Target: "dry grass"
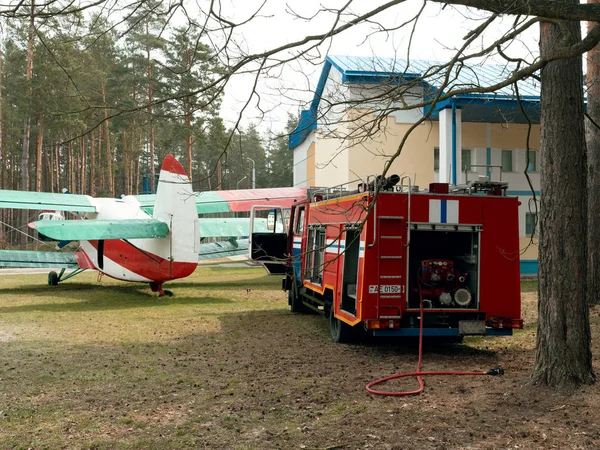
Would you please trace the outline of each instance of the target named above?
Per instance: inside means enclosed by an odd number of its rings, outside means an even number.
[[[279,277],[268,277],[258,268],[200,268],[191,278],[171,283],[175,298],[156,298],[145,287],[105,279],[98,285],[93,274],[85,274],[56,288],[46,287],[44,275],[0,276],[3,293],[0,311],[0,448],[126,448],[216,448],[231,449],[298,448],[531,448],[592,448],[600,446],[598,387],[586,387],[568,396],[527,386],[533,355],[535,324],[535,292],[524,293],[524,316],[528,328],[507,339],[468,339],[466,345],[429,348],[424,357],[424,370],[483,369],[501,365],[508,371],[504,378],[428,378],[424,395],[408,398],[376,398],[365,392],[364,385],[372,379],[402,371],[413,371],[416,361],[415,347],[389,343],[349,346],[330,343],[323,318],[289,314],[285,294],[279,290]],[[595,338],[599,335],[598,309],[591,311]]]

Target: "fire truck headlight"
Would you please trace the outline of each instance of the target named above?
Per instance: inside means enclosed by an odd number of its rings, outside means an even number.
[[[471,301],[472,297],[470,292],[469,290],[464,288],[457,289],[454,295],[454,300],[456,304],[462,307],[464,307],[468,306]]]

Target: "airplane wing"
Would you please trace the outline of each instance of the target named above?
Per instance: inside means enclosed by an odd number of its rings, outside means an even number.
[[[41,210],[50,210],[80,212],[96,212],[96,208],[90,203],[90,197],[83,195],[78,195],[57,193],[35,192],[7,190],[0,190],[0,208],[26,209]]]
[[[52,239],[60,241],[126,239],[149,238],[163,238],[168,235],[169,229],[167,224],[155,219],[129,219],[125,220],[48,220],[38,221],[28,224],[33,228],[37,229],[39,233]]]
[[[0,250],[0,267],[36,268],[71,268],[75,269],[79,267],[75,255],[71,252],[54,252],[32,251],[10,250]]]
[[[285,208],[290,208],[294,201],[306,198],[306,189],[301,187],[285,187],[283,188],[269,188],[237,190],[209,191],[195,193],[197,210],[199,214],[203,214],[233,212],[241,212],[250,211],[251,207],[255,205],[260,205],[279,206]],[[140,203],[143,210],[151,215],[155,200],[155,195],[138,195],[134,196]]]

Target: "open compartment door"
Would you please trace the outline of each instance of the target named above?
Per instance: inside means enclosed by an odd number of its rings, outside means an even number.
[[[286,217],[285,211],[281,207],[265,206],[253,206],[251,209],[249,245],[249,258],[254,261],[264,266],[269,274],[285,274],[288,262],[288,239]]]

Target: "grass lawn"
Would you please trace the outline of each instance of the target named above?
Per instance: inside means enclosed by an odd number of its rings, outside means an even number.
[[[585,387],[567,396],[527,385],[534,355],[537,287],[529,282],[523,286],[524,318],[528,326],[511,338],[468,338],[463,345],[428,348],[424,356],[424,370],[483,370],[500,365],[507,371],[505,377],[433,377],[426,379],[426,392],[417,398],[375,397],[365,392],[364,384],[376,378],[416,368],[416,346],[388,342],[338,346],[329,341],[326,321],[319,316],[290,314],[278,277],[267,277],[260,268],[201,267],[189,278],[168,284],[176,296],[157,298],[145,285],[129,284],[105,278],[98,284],[95,272],[83,274],[56,287],[46,286],[46,275],[1,275],[0,328],[0,449],[88,448],[99,449],[219,448],[228,449],[299,448],[313,449],[398,448],[591,448],[600,446],[598,387]],[[593,334],[597,343],[600,310],[592,309]],[[413,388],[414,381],[393,382],[389,388]]]

